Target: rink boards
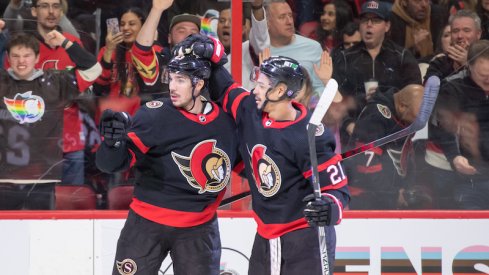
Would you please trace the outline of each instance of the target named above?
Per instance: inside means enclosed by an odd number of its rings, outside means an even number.
[[[473,212],[435,212],[431,211],[395,212],[384,211],[374,212],[349,211],[345,214],[346,218],[337,228],[338,239],[335,274],[489,274],[489,211]],[[53,274],[90,274],[99,275],[111,273],[117,239],[127,213],[123,211],[44,211],[30,212],[0,211],[0,257],[2,274],[30,275]],[[223,250],[221,262],[221,268],[232,274],[247,274],[247,266],[256,227],[249,213],[222,211],[219,219]],[[169,259],[162,264],[161,274],[173,274]]]

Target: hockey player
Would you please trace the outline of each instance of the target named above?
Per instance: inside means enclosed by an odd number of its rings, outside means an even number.
[[[352,166],[352,174],[350,178],[350,185],[360,189],[359,195],[350,206],[351,209],[394,209],[408,206],[405,201],[398,199],[408,185],[409,180],[408,173],[408,165],[413,161],[414,153],[411,139],[414,134],[368,151],[361,155],[349,160],[347,164]],[[370,99],[358,118],[350,142],[350,147],[358,147],[372,141],[396,132],[404,128],[415,120],[422,102],[424,90],[422,85],[410,84],[400,90],[392,88],[383,93],[377,93]]]
[[[23,209],[53,209],[55,198],[54,190],[55,184],[61,182],[63,157],[61,145],[63,124],[62,118],[64,109],[85,90],[86,85],[92,84],[101,72],[101,67],[94,56],[83,49],[76,43],[65,43],[65,37],[56,31],[48,34],[50,44],[54,47],[63,47],[79,61],[77,67],[72,71],[44,70],[36,69],[40,56],[40,48],[39,41],[33,36],[29,34],[19,34],[11,37],[6,46],[8,60],[11,66],[8,70],[0,70],[0,142],[0,209],[18,210]]]
[[[131,166],[135,166],[136,180],[133,200],[130,206],[129,215],[119,238],[113,271],[113,274],[157,274],[162,262],[169,253],[172,259],[174,274],[219,274],[221,247],[216,212],[230,178],[231,166],[235,160],[237,152],[237,140],[235,126],[231,118],[214,103],[206,101],[200,94],[206,89],[206,84],[211,73],[210,62],[192,55],[180,55],[173,58],[167,66],[170,92],[170,98],[147,102],[137,113],[132,124],[129,117],[123,113],[115,113],[109,110],[103,112],[101,120],[101,130],[104,140],[96,155],[96,164],[102,171],[111,172],[124,170]],[[171,4],[171,1],[156,1],[138,36],[136,44],[133,48],[133,60],[149,71],[140,71],[141,77],[148,77],[148,72],[161,75],[153,52],[145,43],[152,43],[153,35],[157,25],[155,18],[163,9],[157,5],[163,2]]]
[[[191,48],[195,54],[207,57],[215,62],[210,82],[210,95],[222,104],[225,111],[232,115],[237,125],[240,141],[240,152],[246,166],[246,174],[250,184],[254,217],[258,226],[250,260],[249,274],[322,274],[317,228],[311,228],[318,225],[326,226],[330,270],[333,271],[336,239],[334,226],[341,221],[343,207],[349,202],[349,193],[347,187],[347,179],[340,163],[342,157],[334,153],[335,143],[333,135],[322,126],[317,133],[317,142],[321,188],[324,193],[323,200],[314,201],[311,179],[311,168],[306,129],[310,116],[307,108],[293,100],[302,85],[304,77],[296,60],[285,57],[272,57],[265,60],[254,74],[255,88],[251,93],[236,84],[228,72],[220,64],[218,43],[201,35],[191,35],[181,47]],[[320,64],[325,67],[331,64]]]

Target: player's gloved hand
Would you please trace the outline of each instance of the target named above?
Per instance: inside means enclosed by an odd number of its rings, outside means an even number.
[[[314,194],[310,194],[303,199],[304,202],[308,202],[304,210],[304,215],[306,220],[311,227],[322,226],[328,226],[337,224],[340,219],[340,212],[341,210],[338,204],[337,204],[330,198],[326,196],[322,196],[320,200],[316,200]]]
[[[115,112],[110,109],[106,109],[102,114],[100,124],[100,130],[101,134],[104,138],[103,142],[111,147],[116,147],[124,140],[126,133],[127,128],[131,125],[131,118],[127,113],[123,112]]]
[[[173,55],[175,56],[183,54],[187,54],[192,53],[202,58],[208,59],[208,60],[217,65],[224,65],[228,60],[225,51],[224,47],[220,41],[214,38],[205,35],[199,34],[192,34],[184,40],[175,46],[173,50]]]

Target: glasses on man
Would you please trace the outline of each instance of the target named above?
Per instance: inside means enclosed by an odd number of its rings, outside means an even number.
[[[378,17],[363,17],[361,18],[360,19],[360,24],[367,24],[369,22],[374,25],[379,24],[385,21],[382,18]]]
[[[50,9],[58,11],[59,10],[61,10],[62,6],[60,3],[48,4],[50,3],[41,3],[37,5],[36,6],[36,7],[42,10],[50,10]]]

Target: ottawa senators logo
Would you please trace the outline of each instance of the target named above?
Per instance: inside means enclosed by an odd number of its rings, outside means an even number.
[[[196,145],[188,157],[172,152],[172,157],[182,174],[187,180],[188,183],[194,188],[198,189],[200,195],[205,192],[219,192],[226,186],[229,181],[231,170],[230,160],[227,154],[222,150],[215,146],[217,140],[206,140]]]
[[[277,166],[273,160],[266,154],[267,147],[259,144],[260,145],[255,145],[250,153],[253,176],[259,192],[266,197],[270,197],[276,194],[279,189],[281,185],[281,175],[279,170]]]

